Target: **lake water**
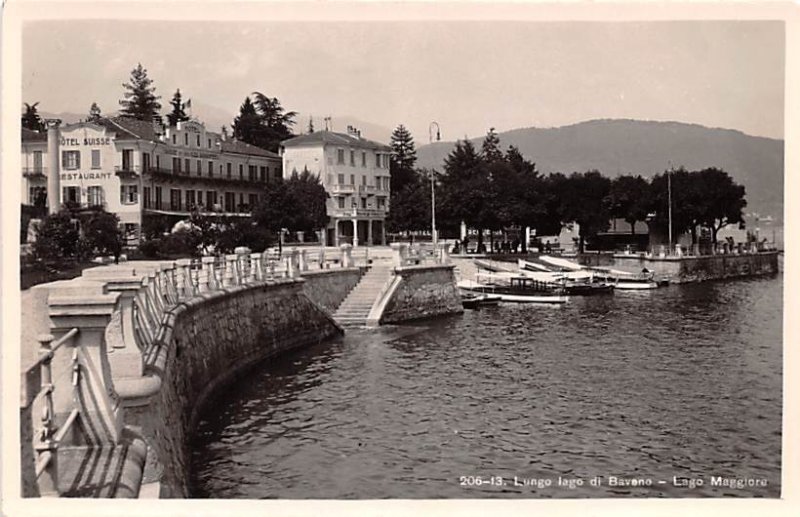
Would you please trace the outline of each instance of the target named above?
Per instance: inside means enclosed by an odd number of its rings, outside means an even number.
[[[506,304],[422,323],[350,332],[343,338],[266,362],[220,394],[200,422],[193,443],[193,496],[223,498],[379,498],[702,497],[714,496],[779,497],[780,491],[782,376],[782,277],[673,286],[650,292],[623,292],[597,297],[574,297],[563,307]]]

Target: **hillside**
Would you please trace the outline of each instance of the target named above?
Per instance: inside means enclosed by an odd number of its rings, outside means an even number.
[[[738,131],[674,122],[659,122],[628,120],[594,120],[557,128],[526,128],[499,133],[502,148],[514,145],[543,172],[568,172],[596,169],[611,177],[628,173],[650,177],[669,168],[670,162],[676,168],[683,166],[690,170],[711,166],[719,167],[730,173],[735,180],[746,187],[748,204],[746,211],[768,215],[783,221],[783,141],[747,135]],[[453,147],[453,141],[421,146],[418,150],[418,166],[441,168],[444,159]],[[482,138],[471,140],[479,149]]]

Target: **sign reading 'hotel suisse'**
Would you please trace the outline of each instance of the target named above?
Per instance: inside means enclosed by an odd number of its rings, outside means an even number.
[[[85,137],[81,138],[67,137],[62,137],[60,143],[61,146],[92,146],[111,145],[114,141],[109,137]]]

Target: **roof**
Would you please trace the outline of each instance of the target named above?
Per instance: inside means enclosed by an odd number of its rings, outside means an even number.
[[[280,144],[284,147],[307,146],[311,145],[322,144],[348,146],[371,149],[390,152],[391,148],[384,144],[370,140],[356,137],[346,134],[329,131],[317,131],[285,140]]]
[[[23,143],[42,142],[47,142],[47,133],[34,131],[23,127],[21,128],[22,132],[21,139]]]
[[[154,142],[159,140],[157,133],[157,128],[156,123],[136,119],[131,117],[121,116],[110,118],[101,117],[94,122],[104,127],[109,131],[116,133],[118,138],[125,139],[141,139]]]
[[[254,155],[279,159],[281,157],[276,153],[263,149],[242,141],[236,140],[228,139],[221,142],[221,151],[228,153],[234,153],[250,155]]]

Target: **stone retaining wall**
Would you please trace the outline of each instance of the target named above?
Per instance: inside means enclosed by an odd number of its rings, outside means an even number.
[[[141,429],[155,454],[155,468],[145,472],[145,483],[157,480],[160,484],[160,497],[188,497],[190,455],[188,440],[199,411],[208,396],[244,369],[273,356],[299,347],[312,345],[342,332],[323,309],[304,295],[304,281],[285,279],[240,286],[203,294],[178,305],[167,312],[152,347],[145,352],[145,375],[161,379],[161,386],[147,403],[127,408],[125,421]],[[332,293],[320,298],[333,299],[336,295]],[[325,277],[327,282],[334,283],[332,277]],[[323,287],[311,287],[321,292]]]
[[[400,282],[390,294],[391,298],[387,301],[380,320],[381,323],[391,323],[442,315],[464,312],[454,273],[454,264],[446,265],[417,266],[395,267],[395,274],[400,277]]]
[[[612,267],[638,273],[644,268],[656,273],[657,276],[666,276],[674,283],[696,282],[710,280],[756,276],[775,274],[778,272],[778,252],[774,251],[735,255],[733,254],[692,257],[669,257],[665,258],[634,256],[629,257],[616,255]]]
[[[350,291],[354,288],[361,278],[361,270],[356,267],[343,269],[325,269],[304,271],[301,276],[305,280],[303,290],[306,296],[325,309],[332,313],[339,307]]]

